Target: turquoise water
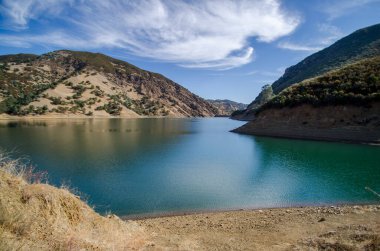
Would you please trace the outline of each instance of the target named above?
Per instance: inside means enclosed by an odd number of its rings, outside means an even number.
[[[120,215],[198,210],[268,207],[319,204],[352,203],[380,203],[379,199],[364,187],[369,187],[380,193],[380,147],[334,143],[267,138],[235,134],[228,131],[243,124],[223,117],[209,119],[102,119],[64,120],[25,122],[0,122],[0,148],[14,151],[12,157],[27,156],[36,166],[37,170],[46,170],[49,175],[49,181],[56,185],[64,183],[79,190],[95,208],[99,212],[111,211]]]

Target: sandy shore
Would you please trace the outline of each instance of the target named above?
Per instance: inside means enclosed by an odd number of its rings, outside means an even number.
[[[244,210],[224,212],[204,213],[179,216],[172,216],[138,220],[136,222],[146,230],[151,237],[151,242],[147,250],[380,250],[380,205],[362,205],[360,206],[310,207],[296,208],[286,208],[255,210]]]

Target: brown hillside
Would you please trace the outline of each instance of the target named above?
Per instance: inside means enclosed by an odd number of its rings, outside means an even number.
[[[159,74],[145,71],[125,62],[97,53],[66,51],[56,51],[39,56],[24,54],[0,56],[0,113],[24,116],[28,115],[79,116],[93,116],[98,117],[121,116],[125,117],[156,116],[196,117],[214,116],[218,113],[217,109],[209,103],[176,83]]]

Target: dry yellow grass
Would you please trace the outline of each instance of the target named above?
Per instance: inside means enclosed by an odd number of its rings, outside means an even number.
[[[104,217],[98,214],[78,197],[63,188],[56,188],[47,184],[37,183],[33,184],[31,179],[39,176],[30,176],[31,172],[17,161],[7,159],[0,152],[0,250],[135,250],[143,248],[147,242],[147,238],[142,228],[132,221],[126,222],[113,215]]]

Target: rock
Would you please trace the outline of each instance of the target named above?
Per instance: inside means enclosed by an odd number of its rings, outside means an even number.
[[[323,217],[319,219],[318,222],[323,222],[327,220]]]

